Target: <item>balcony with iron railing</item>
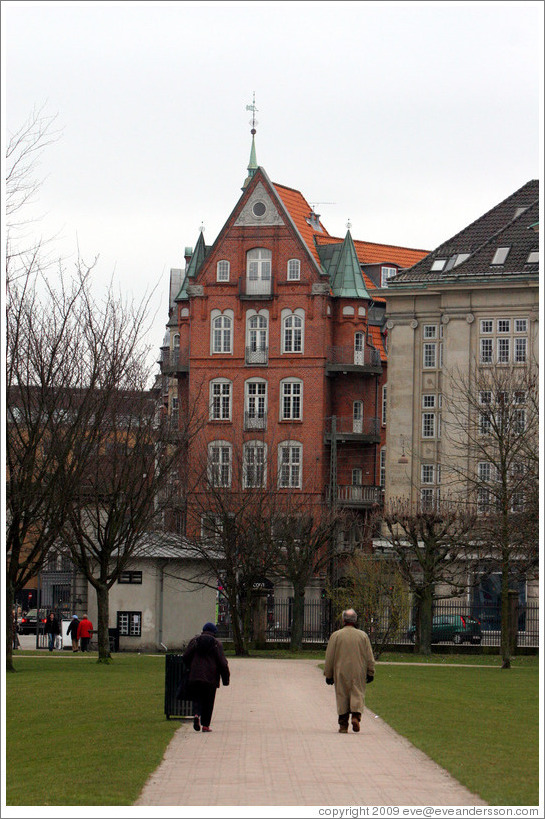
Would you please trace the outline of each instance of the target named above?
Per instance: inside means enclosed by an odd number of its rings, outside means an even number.
[[[267,300],[273,298],[274,284],[274,275],[269,279],[251,279],[245,275],[239,278],[239,298],[245,300]]]
[[[268,346],[254,347],[248,345],[245,349],[245,363],[248,365],[266,365],[268,362]]]
[[[338,372],[366,372],[372,374],[381,374],[382,368],[380,353],[377,349],[366,345],[362,350],[357,350],[352,346],[330,346],[327,350],[326,372],[330,374]]]
[[[267,426],[267,413],[264,411],[255,410],[257,411],[245,411],[244,416],[244,428],[246,431],[253,430],[265,430]]]
[[[350,441],[373,444],[381,442],[381,424],[380,419],[372,417],[360,418],[356,418],[352,416],[334,416],[325,419],[325,443],[331,443],[334,435],[337,442]]]
[[[161,374],[169,376],[176,376],[177,374],[189,372],[189,348],[176,348],[172,349],[166,348],[161,348],[161,359],[160,357]]]
[[[338,485],[336,488],[336,501],[339,506],[358,508],[370,508],[374,506],[383,504],[384,496],[383,488],[379,486],[353,484],[349,485]],[[327,503],[329,503],[333,495],[331,486],[327,486],[325,491]]]

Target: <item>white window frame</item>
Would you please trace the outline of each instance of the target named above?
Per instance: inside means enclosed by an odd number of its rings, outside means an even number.
[[[423,369],[437,369],[437,342],[424,342],[423,347]]]
[[[421,483],[427,485],[435,485],[436,481],[436,475],[435,464],[421,464]]]
[[[304,352],[304,343],[305,315],[303,309],[299,308],[293,311],[289,310],[282,310],[281,319],[281,328],[282,332],[281,343],[281,350],[282,354],[295,355],[302,355]],[[298,346],[300,349],[293,349]]]
[[[208,443],[208,479],[211,486],[217,487],[228,488],[231,486],[232,474],[232,445],[229,441],[215,440]],[[218,456],[217,461],[214,456],[216,449]]]
[[[437,325],[433,324],[423,324],[423,338],[426,340],[434,340],[438,338],[437,331]]]
[[[386,446],[381,448],[379,456],[379,485],[384,488],[385,484],[386,472],[386,454],[387,450]]]
[[[279,488],[301,489],[302,485],[303,451],[303,446],[300,442],[294,441],[282,441],[278,447],[278,482]],[[284,457],[287,453],[287,458]]]
[[[280,381],[280,399],[279,416],[281,421],[303,421],[303,380],[296,378],[287,378]]]
[[[226,354],[232,354],[233,350],[233,340],[234,312],[231,310],[219,311],[221,310],[213,310],[211,316],[211,355]]]
[[[229,282],[230,278],[230,263],[227,259],[222,259],[217,262],[216,277],[217,282]]]
[[[267,446],[263,441],[257,440],[244,442],[243,451],[243,488],[248,489],[262,488],[266,486],[267,462]],[[261,453],[261,461],[256,457],[257,453]],[[248,456],[251,452],[252,461],[250,464]]]
[[[435,409],[436,407],[436,394],[422,394],[422,409],[426,410]]]
[[[528,320],[525,318],[514,318],[514,332],[517,334],[522,333],[527,334],[528,330]]]
[[[502,318],[497,320],[497,333],[503,335],[511,333],[511,319],[507,318]]]
[[[485,337],[480,339],[479,354],[479,361],[481,365],[489,365],[493,364],[494,350],[494,339],[489,337]]]
[[[387,389],[388,385],[386,383],[382,388],[382,426],[386,426],[387,422]]]
[[[527,357],[528,341],[527,337],[514,337],[514,364],[525,364],[527,361]]]
[[[261,247],[257,247],[249,250],[246,255],[246,273],[248,281],[255,281],[270,282],[272,275],[272,251],[266,248]]]
[[[301,263],[299,259],[293,258],[288,260],[287,267],[287,281],[299,281],[301,276]]]
[[[493,334],[494,323],[493,319],[480,319],[480,335],[489,335]]]
[[[232,383],[229,379],[219,378],[211,381],[209,390],[209,421],[232,421]]]
[[[501,336],[496,339],[496,344],[497,364],[509,364],[511,355],[511,341],[510,337],[506,336]]]
[[[248,418],[258,419],[262,419],[266,418],[268,405],[268,384],[265,379],[257,378],[245,380],[245,408]]]
[[[388,287],[388,281],[396,275],[397,275],[398,271],[397,267],[385,266],[381,266],[381,287],[385,288]]]
[[[435,412],[422,412],[422,439],[432,439],[436,437],[437,429],[437,420]]]

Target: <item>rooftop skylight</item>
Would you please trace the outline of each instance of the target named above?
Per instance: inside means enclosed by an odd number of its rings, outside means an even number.
[[[440,259],[435,259],[431,267],[431,271],[442,271],[445,266],[446,260],[447,259],[444,258]]]
[[[498,247],[495,252],[494,256],[491,263],[493,265],[503,265],[510,251],[510,247]]]

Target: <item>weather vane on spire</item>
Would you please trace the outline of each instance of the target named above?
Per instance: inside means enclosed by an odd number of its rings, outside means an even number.
[[[256,132],[256,127],[258,123],[255,118],[255,115],[258,110],[255,105],[255,91],[253,94],[253,101],[251,105],[246,105],[246,111],[252,111],[252,119],[250,123],[252,126],[251,132],[254,136]]]

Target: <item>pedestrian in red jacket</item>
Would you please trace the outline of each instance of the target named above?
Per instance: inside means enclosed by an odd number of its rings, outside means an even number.
[[[86,614],[84,614],[78,626],[77,637],[80,642],[81,651],[84,652],[88,650],[88,645],[93,633],[93,627],[92,622],[88,619]]]

